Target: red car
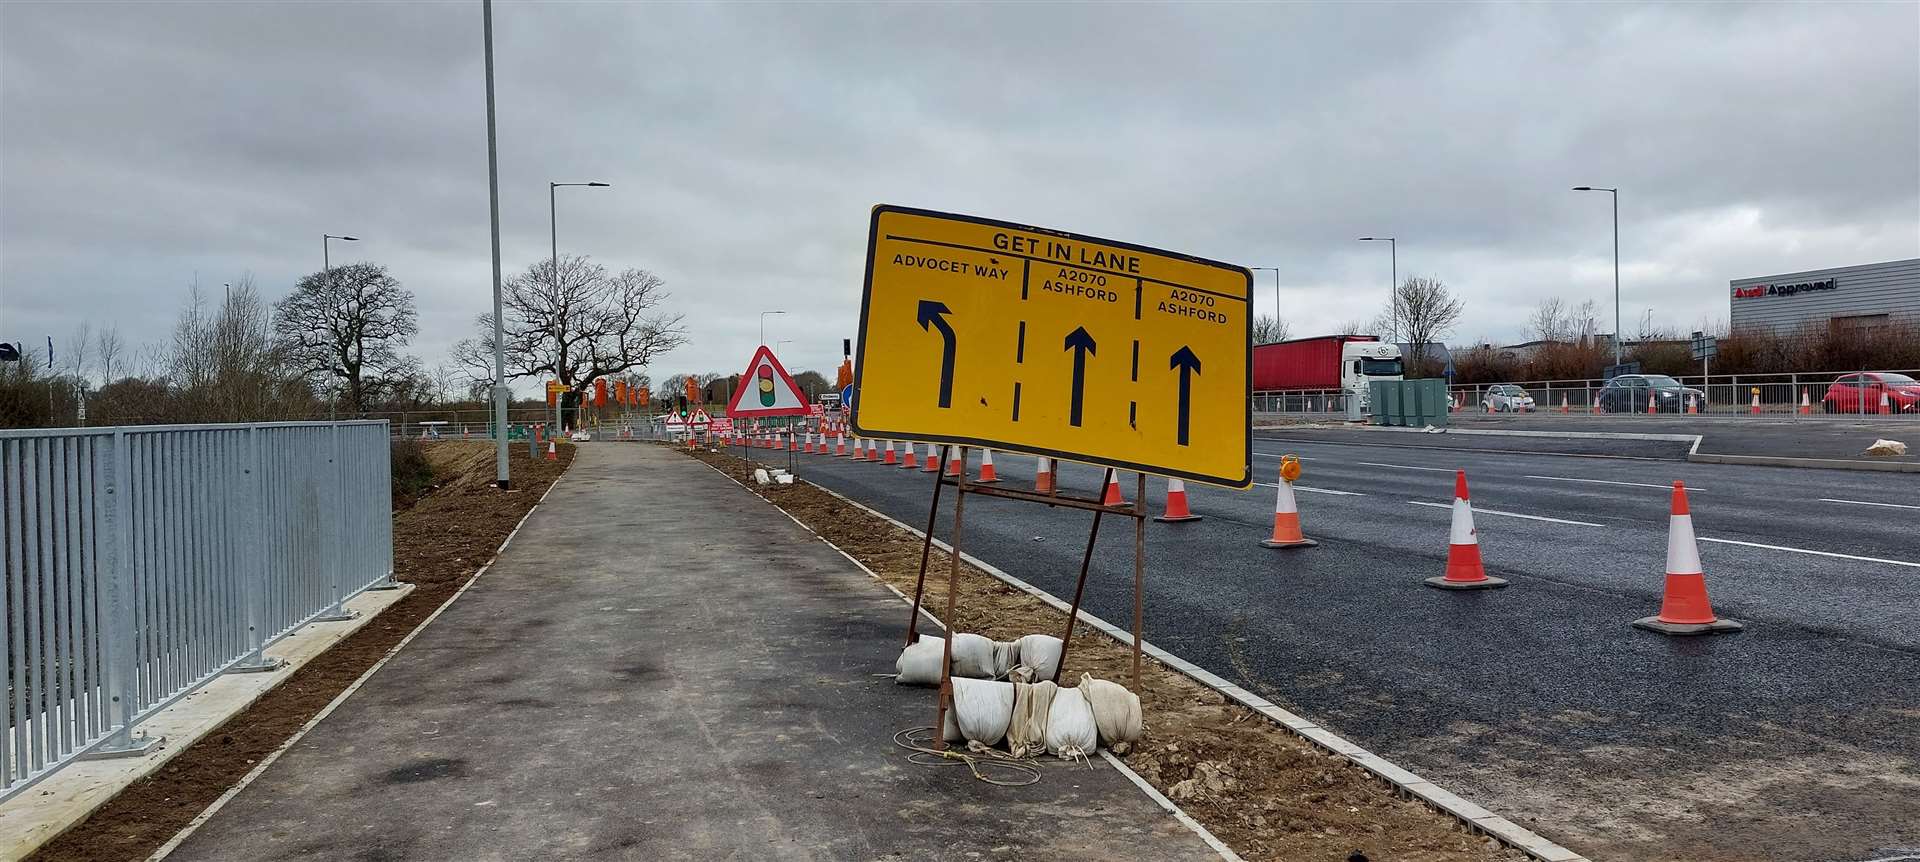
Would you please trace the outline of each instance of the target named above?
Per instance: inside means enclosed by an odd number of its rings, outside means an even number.
[[[1888,411],[1892,413],[1920,413],[1920,381],[1903,374],[1884,372],[1865,372],[1842,376],[1832,383],[1821,400],[1825,411],[1831,413],[1856,413],[1879,414],[1882,392],[1886,397]]]

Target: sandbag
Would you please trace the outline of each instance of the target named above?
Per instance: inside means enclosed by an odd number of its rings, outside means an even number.
[[[1045,750],[1045,736],[1051,704],[1058,690],[1056,685],[1049,680],[1033,684],[1012,683],[1015,692],[1012,716],[1006,734],[1010,752],[1016,757],[1036,755]]]
[[[1024,677],[1026,681],[1051,680],[1057,671],[1063,652],[1063,646],[1060,638],[1048,635],[1031,634],[1017,639],[1014,643],[1015,666],[1011,672],[1015,678]]]
[[[1874,443],[1866,449],[1864,454],[1872,456],[1900,456],[1906,454],[1908,446],[1903,442],[1886,439],[1876,439]]]
[[[1081,691],[1076,688],[1060,688],[1053,698],[1047,716],[1045,739],[1045,750],[1063,759],[1090,756],[1097,748],[1097,726],[1091,709]]]
[[[953,636],[951,675],[958,677],[988,679],[994,677],[994,642],[988,638],[977,634],[961,633]]]
[[[1005,679],[1011,669],[1017,661],[1017,642],[1009,642],[991,641],[993,661],[993,668],[992,679]]]
[[[955,677],[953,681],[953,707],[949,714],[957,716],[957,729],[965,739],[989,746],[997,744],[1005,737],[1012,715],[1015,697],[1013,683]]]
[[[943,639],[922,634],[915,643],[904,648],[896,663],[896,683],[903,685],[938,685],[941,677],[941,663],[944,657],[945,647]]]
[[[1092,711],[1101,743],[1111,749],[1119,744],[1130,743],[1140,738],[1144,729],[1139,697],[1118,683],[1093,678],[1088,674],[1083,674],[1078,689],[1087,700]]]

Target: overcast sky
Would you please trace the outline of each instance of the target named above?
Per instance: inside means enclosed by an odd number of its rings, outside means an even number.
[[[1629,333],[1644,309],[1678,331],[1726,319],[1730,278],[1920,256],[1920,3],[1835,3],[1740,6],[1341,4],[935,5],[500,3],[495,10],[504,266],[511,273],[548,254],[547,181],[610,181],[612,189],[561,189],[560,249],[661,274],[692,339],[650,372],[739,372],[757,340],[758,310],[785,309],[767,325],[793,370],[830,368],[856,324],[869,207],[882,201],[1033,223],[1279,270],[1281,313],[1298,337],[1374,316],[1387,296],[1388,249],[1359,235],[1397,235],[1401,273],[1441,277],[1466,300],[1467,318],[1450,342],[1522,340],[1527,312],[1541,296],[1601,300],[1611,329],[1610,214],[1606,195],[1570,192],[1571,185],[1620,186],[1622,285]],[[478,3],[30,3],[0,3],[0,341],[64,339],[80,321],[117,326],[136,343],[162,337],[195,278],[210,291],[250,273],[271,300],[320,265],[322,233],[359,235],[332,259],[379,261],[417,294],[422,329],[413,349],[433,366],[491,302],[480,7]],[[1260,273],[1257,309],[1273,310],[1272,273]]]

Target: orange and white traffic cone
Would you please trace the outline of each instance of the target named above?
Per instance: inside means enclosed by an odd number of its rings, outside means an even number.
[[[1647,407],[1647,414],[1652,415],[1658,413],[1655,395],[1650,391]]]
[[[1744,628],[1744,624],[1715,616],[1704,583],[1704,577],[1684,486],[1676,480],[1673,487],[1664,595],[1659,615],[1635,620],[1633,626],[1670,635],[1689,635],[1738,632]]]
[[[1562,400],[1560,407],[1560,411],[1562,414],[1566,414],[1570,413],[1570,406],[1567,395],[1563,393]]]
[[[1811,415],[1811,406],[1807,387],[1802,387],[1802,398],[1798,410],[1801,415]]]
[[[1163,522],[1179,522],[1200,520],[1201,516],[1192,514],[1189,509],[1188,500],[1183,481],[1176,478],[1168,479],[1167,498],[1164,513],[1153,520]]]
[[[1035,492],[1045,494],[1053,493],[1055,489],[1054,468],[1053,458],[1039,457],[1036,462]]]
[[[1118,471],[1109,471],[1107,483],[1101,505],[1108,506],[1123,506],[1127,505],[1119,485],[1118,476]]]
[[[975,482],[981,484],[999,482],[995,469],[992,456],[992,450],[983,448],[979,475]]]
[[[923,465],[923,472],[939,472],[940,468],[938,451],[933,443],[927,443],[927,453]]]
[[[787,434],[788,440],[788,451],[802,451],[803,447],[801,435],[790,432]]]
[[[1316,546],[1318,542],[1303,536],[1296,500],[1290,482],[1283,477],[1277,484],[1273,529],[1270,538],[1259,543],[1264,547],[1272,548],[1293,549]]]
[[[909,442],[903,443],[904,455],[901,460],[900,465],[901,469],[914,469],[918,467],[915,444]]]
[[[950,450],[945,475],[949,477],[961,477],[964,473],[964,448],[954,445]]]
[[[1883,385],[1881,390],[1877,414],[1884,415],[1889,415],[1892,413],[1891,404],[1888,393]]]
[[[1762,412],[1760,401],[1759,394],[1756,388],[1752,395],[1749,413],[1756,416]]]
[[[848,454],[846,444],[846,439],[843,431],[837,435],[836,445],[834,455],[836,457],[846,457]]]
[[[1484,569],[1471,507],[1469,493],[1464,471],[1456,471],[1455,499],[1452,510],[1448,558],[1445,575],[1424,579],[1427,585],[1444,589],[1459,590],[1495,588],[1509,585],[1507,580],[1486,575]]]
[[[888,465],[896,465],[899,463],[896,455],[896,450],[895,441],[890,440],[885,442],[885,448],[883,462]]]
[[[557,461],[557,450],[554,441],[549,438],[546,456],[546,460],[551,461]]]

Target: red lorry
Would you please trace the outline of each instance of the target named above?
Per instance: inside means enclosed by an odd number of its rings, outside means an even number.
[[[1253,389],[1257,392],[1289,390],[1342,390],[1359,395],[1364,404],[1369,394],[1368,380],[1403,380],[1402,356],[1398,345],[1382,342],[1375,336],[1335,335],[1298,339],[1253,347]]]

